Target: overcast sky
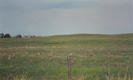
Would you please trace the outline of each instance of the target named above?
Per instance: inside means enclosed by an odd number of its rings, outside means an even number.
[[[68,34],[84,33],[99,34],[110,34],[129,33],[133,33],[133,0],[0,0],[0,34],[1,32],[5,33],[9,33],[13,35],[19,34],[28,35],[49,35]]]

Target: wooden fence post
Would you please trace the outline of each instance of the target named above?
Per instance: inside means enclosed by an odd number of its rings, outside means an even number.
[[[71,69],[71,56],[67,56],[68,66],[68,80],[72,80],[72,76]]]

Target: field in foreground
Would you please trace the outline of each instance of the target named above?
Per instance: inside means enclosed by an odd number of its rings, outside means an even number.
[[[72,54],[72,76],[73,80],[110,80],[109,78],[113,78],[111,80],[133,80],[133,68],[133,34],[111,35],[103,35],[83,34],[79,34],[75,35],[55,36],[48,37],[32,38],[22,38],[0,39],[0,80],[66,80],[68,79],[67,74],[68,76],[67,67],[67,58],[66,58],[71,52]],[[121,79],[118,78],[123,78]]]

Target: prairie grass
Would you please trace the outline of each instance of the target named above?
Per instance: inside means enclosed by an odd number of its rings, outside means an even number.
[[[72,67],[72,74],[73,80],[132,80],[133,78],[133,34],[113,35],[96,35],[78,34],[80,35],[56,36],[49,37],[31,38],[22,38],[0,39],[0,80],[66,80],[68,79],[67,74],[68,74],[67,69],[67,56],[71,53],[72,53],[72,57],[71,61]],[[127,68],[128,66],[128,70],[127,72]]]

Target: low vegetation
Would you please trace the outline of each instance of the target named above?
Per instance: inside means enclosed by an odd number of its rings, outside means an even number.
[[[0,80],[66,80],[68,79],[67,64],[67,55],[72,54],[71,60],[72,66],[72,76],[73,80],[133,80],[133,34],[110,35],[105,35],[83,34],[78,34],[76,35],[52,36],[48,37],[28,38],[0,38]]]

